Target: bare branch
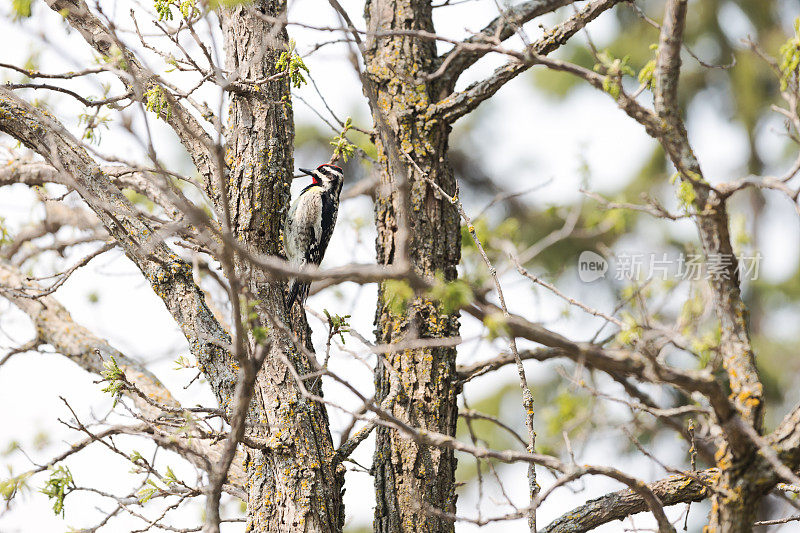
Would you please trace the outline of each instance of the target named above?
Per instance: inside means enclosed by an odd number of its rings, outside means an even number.
[[[206,519],[204,531],[210,533],[219,533],[220,525],[219,503],[223,486],[236,454],[238,444],[244,436],[245,428],[245,422],[250,406],[250,401],[254,393],[256,378],[259,370],[265,359],[266,355],[271,349],[272,342],[268,340],[266,344],[258,346],[252,358],[247,358],[240,369],[236,387],[233,411],[230,422],[231,430],[225,441],[220,459],[213,466],[209,473],[210,481],[209,486],[206,491]]]
[[[725,391],[708,370],[692,371],[664,365],[654,359],[645,357],[637,352],[620,349],[606,349],[591,343],[576,342],[537,324],[532,323],[517,315],[503,316],[499,308],[489,305],[471,305],[464,310],[482,321],[491,316],[502,324],[513,335],[530,340],[561,351],[557,352],[542,352],[541,355],[563,355],[574,361],[611,374],[634,376],[638,379],[655,383],[669,383],[690,392],[696,391],[706,396],[721,422],[723,430],[730,439],[738,443],[749,439],[742,431],[736,419],[736,412]]]
[[[128,188],[146,197],[164,210],[165,214],[173,220],[178,220],[184,216],[180,206],[188,204],[188,201],[178,189],[167,185],[166,178],[159,180],[154,171],[114,165],[105,165],[100,168],[119,188]],[[18,183],[33,186],[39,186],[49,183],[59,184],[72,188],[73,183],[70,176],[60,172],[54,167],[45,163],[24,163],[14,162],[0,167],[0,186],[12,185]],[[180,204],[171,196],[175,195],[180,200]]]
[[[515,355],[508,352],[497,357],[469,365],[458,365],[457,370],[460,381],[468,381],[474,378],[507,365],[516,363]],[[534,350],[527,350],[519,351],[519,358],[522,360],[532,360],[545,361],[553,358],[566,356],[566,352],[560,349],[554,348],[542,348]]]
[[[664,21],[661,28],[659,45],[654,76],[657,81],[656,85],[654,106],[657,113],[673,127],[677,130],[681,128],[681,122],[678,100],[678,81],[681,62],[680,54],[682,43],[682,37],[686,18],[687,0],[668,0]]]
[[[533,282],[533,283],[541,285],[549,290],[560,298],[594,316],[602,318],[607,321],[616,325],[621,328],[624,328],[624,323],[618,319],[603,312],[590,307],[575,299],[566,295],[553,285],[543,280],[531,273],[521,265],[518,259],[510,253],[509,255],[512,261],[515,265],[519,273]]]
[[[73,71],[61,73],[43,73],[36,70],[30,70],[11,64],[0,62],[0,68],[4,68],[16,71],[31,79],[43,78],[50,79],[70,79],[98,73],[107,71],[107,67],[101,67],[89,68],[78,71]]]

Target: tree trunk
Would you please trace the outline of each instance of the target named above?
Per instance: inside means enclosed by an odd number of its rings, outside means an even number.
[[[712,497],[712,509],[709,524],[705,531],[709,533],[748,533],[753,531],[753,524],[756,519],[757,513],[762,500],[763,492],[753,490],[745,476],[740,472],[734,472],[729,470],[722,473],[720,477],[720,484],[718,488],[727,489],[727,493],[719,493]]]
[[[709,533],[748,533],[753,531],[753,526],[764,498],[780,479],[775,473],[772,466],[762,453],[754,453],[742,459],[734,459],[732,454],[723,448],[719,453],[722,458],[717,462],[725,467],[720,473],[719,481],[714,485],[715,491],[712,495],[712,502],[709,524],[706,530]],[[780,458],[789,468],[795,461]],[[773,443],[766,445],[776,449],[780,448]]]
[[[301,376],[313,369],[301,347],[311,348],[304,312],[291,320],[284,303],[284,283],[266,278],[243,261],[236,261],[236,270],[254,301],[261,325],[269,327],[274,346],[259,374],[249,417],[250,433],[270,443],[268,449],[248,451],[246,468],[248,476],[248,531],[284,533],[291,532],[341,532],[344,515],[342,500],[343,474],[331,466],[334,452],[325,406],[305,397],[286,365],[288,360]],[[294,128],[288,77],[261,84],[261,91],[233,93],[230,108],[230,129],[225,160],[230,171],[227,184],[233,235],[249,249],[264,254],[281,254],[280,233],[290,198],[290,186],[293,174]],[[225,11],[223,15],[227,68],[241,78],[261,79],[276,73],[275,64],[289,41],[285,27],[272,25],[240,6]],[[287,2],[279,0],[262,0],[256,8],[268,17],[278,17],[284,14]],[[291,326],[295,339],[277,327],[270,327],[274,320]],[[321,396],[319,379],[305,384],[311,392]],[[211,196],[218,200],[219,191]]]
[[[378,264],[391,264],[403,259],[395,255],[402,253],[400,211],[405,204],[408,233],[407,254],[412,267],[419,273],[431,276],[440,272],[448,282],[457,277],[456,267],[460,259],[460,226],[457,209],[433,191],[424,174],[452,195],[456,190],[455,178],[447,158],[449,126],[445,123],[425,121],[424,112],[429,104],[437,101],[438,88],[432,83],[415,83],[415,77],[435,70],[436,55],[434,42],[401,36],[368,38],[365,51],[366,75],[374,86],[377,101],[371,101],[374,123],[379,124],[378,112],[385,118],[376,142],[382,163],[380,181],[376,195],[375,216],[378,235],[376,245]],[[456,462],[452,450],[421,446],[393,431],[380,427],[377,431],[374,465],[376,503],[374,527],[377,532],[434,532],[454,531],[453,522],[433,516],[425,507],[429,506],[450,513],[455,512],[456,499],[454,481]],[[387,353],[379,362],[376,374],[376,398],[381,402],[390,390],[390,364],[399,380],[399,392],[391,409],[392,414],[412,426],[452,435],[456,429],[458,385],[455,380],[455,348],[426,348]],[[408,338],[442,338],[458,335],[458,314],[446,314],[429,298],[419,297],[410,303],[406,313],[397,316],[388,307],[384,284],[380,288],[375,324],[378,343],[396,343]],[[433,31],[430,2],[416,0],[392,0],[366,3],[367,28],[371,32],[414,29]],[[407,160],[391,162],[391,145],[414,160],[419,169]],[[393,175],[396,168],[405,168],[406,176]]]

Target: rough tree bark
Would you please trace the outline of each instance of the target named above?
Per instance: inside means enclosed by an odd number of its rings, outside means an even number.
[[[301,348],[310,348],[305,315],[301,310],[291,320],[284,303],[284,282],[268,279],[246,261],[236,261],[237,276],[246,282],[261,324],[270,328],[274,348],[267,357],[257,380],[250,416],[253,431],[271,444],[269,449],[247,451],[249,530],[276,532],[334,532],[342,529],[344,514],[342,500],[343,471],[336,471],[331,460],[334,454],[325,406],[305,397],[286,365],[291,364],[301,376],[314,369]],[[293,174],[294,128],[289,79],[285,76],[259,85],[261,90],[232,93],[229,112],[230,124],[225,157],[229,171],[227,183],[218,185],[227,189],[233,236],[250,251],[273,255],[282,254],[281,229],[290,200],[290,186]],[[226,54],[226,68],[241,79],[262,80],[276,74],[276,63],[281,53],[287,50],[288,38],[284,25],[269,23],[285,14],[286,1],[262,0],[254,8],[240,6],[224,11],[222,17]],[[322,396],[319,379],[306,384],[311,393]],[[220,200],[222,190],[212,191],[220,215],[224,210]],[[291,325],[292,334],[280,324]]]
[[[449,194],[455,194],[456,184],[447,156],[449,124],[425,119],[426,107],[442,98],[436,83],[417,83],[417,76],[436,70],[435,42],[404,36],[374,37],[374,32],[397,30],[433,30],[430,2],[417,0],[367,1],[365,13],[369,37],[365,44],[366,75],[377,93],[371,103],[375,124],[381,121],[377,114],[383,114],[385,126],[376,137],[381,163],[381,174],[375,202],[375,218],[378,235],[376,245],[378,264],[393,264],[404,259],[400,256],[405,248],[413,269],[424,276],[441,273],[447,282],[457,278],[456,266],[460,259],[460,230],[458,214],[453,206],[436,194],[425,178],[433,180]],[[453,523],[434,516],[423,507],[430,506],[450,513],[454,512],[456,499],[454,481],[456,462],[452,451],[420,445],[387,428],[378,428],[374,464],[376,503],[374,527],[377,533],[453,531]],[[390,373],[385,365],[391,365],[399,379],[399,392],[391,410],[393,415],[414,427],[454,435],[456,426],[458,388],[455,369],[455,348],[409,349],[388,353],[376,370],[376,399],[381,402],[390,391]],[[375,320],[377,342],[395,343],[407,337],[438,338],[458,335],[458,314],[445,314],[427,298],[416,298],[405,313],[397,316],[389,308],[384,283],[380,288]],[[393,142],[402,156],[414,160],[392,162],[388,148]],[[406,176],[397,176],[393,169],[406,168]]]
[[[437,59],[434,41],[400,33],[409,30],[433,31],[430,2],[422,0],[371,0],[365,5],[369,38],[364,46],[365,84],[377,129],[380,171],[375,208],[378,264],[409,265],[420,275],[454,280],[460,256],[459,216],[454,206],[435,192],[429,179],[455,198],[458,190],[447,157],[450,122],[468,113],[510,79],[536,63],[570,72],[607,91],[602,74],[544,56],[620,0],[596,0],[530,46],[530,56],[516,58],[487,79],[451,95],[457,76],[488,50],[462,47]],[[256,0],[256,4],[229,5],[221,11],[228,81],[216,72],[231,100],[224,152],[195,117],[172,98],[165,121],[175,130],[203,178],[224,232],[250,253],[281,255],[280,231],[288,203],[293,167],[293,124],[289,79],[276,71],[276,61],[289,42],[283,23],[286,0]],[[564,356],[603,371],[638,376],[651,383],[670,383],[708,397],[719,431],[716,466],[693,477],[672,478],[649,485],[665,505],[712,496],[711,532],[750,532],[759,501],[779,480],[794,481],[800,457],[800,406],[775,431],[762,437],[763,395],[736,272],[731,265],[726,276],[712,281],[713,302],[721,327],[720,351],[730,393],[708,372],[670,368],[639,353],[606,352],[599,346],[571,341],[513,315],[506,321],[510,332],[554,349],[549,356]],[[336,464],[325,407],[304,394],[322,395],[318,379],[301,386],[293,377],[314,371],[307,319],[299,306],[290,314],[284,303],[284,285],[227,248],[223,254],[234,270],[230,285],[256,312],[256,322],[269,329],[273,348],[258,376],[249,417],[250,442],[267,443],[247,452],[248,531],[289,532],[339,532],[343,527],[342,470]],[[111,168],[101,167],[59,122],[0,87],[0,128],[45,158],[50,177],[59,177],[82,195],[107,234],[113,237],[150,283],[180,327],[222,407],[231,412],[237,367],[229,336],[207,307],[188,265],[179,259],[121,194]],[[458,385],[454,348],[399,349],[379,360],[376,376],[377,399],[395,398],[389,408],[396,418],[423,433],[414,440],[385,427],[378,427],[374,465],[376,495],[375,530],[379,532],[451,532],[454,524],[431,513],[427,506],[452,514],[455,510],[455,446],[433,446],[427,435],[456,433]],[[668,0],[655,71],[654,112],[644,108],[621,89],[616,102],[661,142],[682,179],[696,192],[697,226],[706,256],[732,256],[725,192],[706,183],[690,145],[677,100],[681,45],[688,0]],[[37,335],[92,372],[102,370],[100,354],[113,354],[135,384],[154,398],[162,388],[157,380],[101,340],[78,328],[69,338],[55,334],[54,325],[73,323],[67,312],[46,296],[35,303],[13,292],[5,296],[35,319]],[[390,306],[391,287],[382,283],[375,318],[377,342],[397,344],[408,338],[447,338],[458,334],[458,314],[446,314],[431,300],[420,295],[399,315]],[[165,89],[160,80],[134,57],[82,0],[46,0],[108,62],[115,47],[121,48],[125,83],[133,100],[144,101],[144,90]],[[551,524],[546,531],[581,531],[650,507],[639,492],[627,489],[590,502]],[[513,34],[512,26],[570,2],[563,0],[526,1],[494,21],[481,33],[503,40]],[[203,469],[216,460],[209,443],[190,443],[186,447]],[[18,287],[26,283],[16,271],[0,262],[0,277]],[[178,219],[181,210],[166,194],[165,212]],[[449,64],[450,74],[430,81],[425,75]],[[167,395],[156,398],[169,407],[174,400]],[[472,309],[477,319],[487,311]],[[477,35],[465,44],[481,43]]]
[[[286,365],[291,364],[301,376],[312,368],[301,347],[306,340],[307,325],[301,313],[291,324],[283,300],[283,283],[266,277],[237,256],[235,278],[244,284],[242,295],[255,305],[259,322],[270,329],[274,346],[258,377],[249,420],[252,435],[269,444],[262,450],[251,450],[245,466],[248,480],[250,530],[285,532],[340,532],[344,516],[341,501],[342,474],[333,470],[333,448],[324,406],[305,397]],[[231,99],[228,151],[224,155],[192,115],[176,100],[169,100],[170,111],[164,119],[175,130],[203,178],[224,230],[252,252],[280,254],[280,230],[289,200],[289,188],[293,171],[293,127],[289,81],[285,76],[243,93],[240,87]],[[205,306],[204,296],[192,280],[191,269],[161,242],[155,242],[155,234],[147,224],[131,215],[135,212],[107,176],[60,124],[39,114],[9,94],[0,91],[0,128],[39,153],[71,181],[110,233],[142,271],[182,329],[221,406],[231,412],[237,369],[234,357],[224,348],[231,340]],[[225,36],[226,63],[233,80],[260,80],[276,73],[275,63],[288,41],[284,26],[269,23],[284,14],[286,2],[262,0],[255,7],[263,17],[250,6],[237,6],[220,14]],[[143,101],[145,91],[152,88],[163,90],[157,77],[149,72],[82,0],[49,0],[48,5],[62,15],[103,58],[115,47],[121,51],[127,73],[119,75],[136,100]],[[301,333],[297,339],[284,324]]]

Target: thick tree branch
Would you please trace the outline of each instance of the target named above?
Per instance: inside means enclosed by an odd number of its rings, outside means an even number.
[[[124,85],[133,91],[132,98],[140,102],[146,102],[145,92],[155,89],[168,100],[170,112],[165,115],[165,119],[175,132],[193,160],[198,172],[206,179],[206,186],[210,190],[216,182],[213,178],[220,170],[212,139],[193,115],[179,102],[174,98],[166,85],[161,82],[157,76],[142,65],[130,50],[121,43],[116,37],[90,10],[84,0],[46,0],[47,5],[54,11],[64,17],[67,23],[81,34],[87,42],[107,61],[113,63],[115,55],[121,54],[121,64],[114,70]]]
[[[524,52],[514,52],[500,48],[493,44],[479,45],[473,44],[473,48],[484,53],[495,51],[517,58],[495,70],[491,76],[473,84],[463,91],[451,94],[443,100],[429,107],[427,113],[430,118],[436,117],[451,123],[475,109],[479,104],[492,96],[506,83],[536,64],[545,64],[543,57],[559,47],[598,16],[623,0],[595,0],[574,16],[558,26],[534,43]]]
[[[98,216],[107,230],[141,271],[165,304],[189,342],[192,351],[206,375],[222,406],[232,397],[236,376],[227,347],[231,339],[206,306],[204,294],[194,282],[190,267],[168,248],[148,224],[137,216],[132,205],[113,184],[77,141],[57,122],[18,98],[7,90],[0,88],[0,130],[10,135],[38,153],[60,172],[73,178],[72,185]]]
[[[189,202],[179,190],[163,181],[164,185],[158,185],[155,173],[123,166],[104,165],[101,169],[120,189],[128,188],[144,196],[163,209],[165,214],[172,220],[178,220],[184,216],[181,208],[171,196],[175,195],[179,197],[183,206]],[[15,162],[0,168],[0,187],[18,183],[33,186],[39,186],[49,183],[59,184],[70,187],[72,183],[71,177],[61,173],[54,167],[45,163],[22,163]]]
[[[490,315],[496,320],[501,322],[510,334],[542,344],[557,351],[550,352],[546,351],[540,352],[539,356],[562,355],[574,361],[608,373],[633,377],[637,379],[653,383],[668,383],[689,392],[698,392],[706,397],[720,421],[720,425],[728,440],[740,448],[752,448],[752,441],[742,430],[736,410],[722,386],[708,370],[686,370],[663,364],[651,357],[647,357],[635,351],[620,349],[605,349],[592,343],[576,342],[512,313],[509,317],[503,317],[499,308],[492,306],[482,306],[474,305],[466,308],[466,312],[482,321]]]
[[[452,88],[460,74],[476,62],[489,51],[485,49],[471,48],[472,44],[492,43],[497,44],[513,36],[521,26],[535,18],[554,11],[559,8],[574,2],[574,0],[527,0],[505,10],[478,33],[466,39],[462,43],[456,44],[455,47],[438,58],[446,67],[442,76],[443,81]]]
[[[620,520],[637,513],[649,511],[643,497],[629,489],[624,489],[590,501],[566,513],[543,529],[540,533],[583,533],[615,520]],[[716,482],[719,477],[719,470],[715,468],[696,473],[693,477],[674,476],[646,485],[665,507],[681,503],[700,501],[708,497],[709,493],[707,486]]]
[[[680,54],[682,46],[682,38],[686,18],[687,0],[671,0],[668,1],[664,20],[661,27],[657,60],[655,71],[656,82],[655,107],[660,116],[671,123],[674,127],[679,127],[681,121],[678,100],[678,81],[681,62]]]
[[[681,180],[691,185],[696,195],[695,207],[704,212],[711,211],[710,216],[696,216],[696,222],[707,261],[712,262],[716,258],[729,258],[730,264],[722,264],[723,275],[713,276],[710,281],[713,292],[715,308],[722,329],[720,349],[732,392],[732,399],[741,417],[759,431],[762,423],[763,390],[755,363],[755,356],[751,345],[747,323],[747,310],[741,298],[738,273],[729,234],[725,199],[704,180],[699,164],[690,145],[678,104],[678,82],[680,71],[680,53],[688,0],[669,0],[661,30],[655,73],[654,107],[656,112],[665,125],[660,140],[680,174]],[[741,454],[753,449],[749,440],[742,442],[731,442],[734,453]]]
[[[4,261],[0,261],[0,296],[5,298],[30,317],[35,327],[38,341],[43,344],[47,344],[85,370],[98,376],[105,370],[104,363],[114,359],[130,385],[142,395],[136,393],[130,388],[124,388],[122,393],[130,398],[144,417],[155,420],[164,412],[153,404],[163,405],[178,410],[180,405],[161,381],[143,365],[118,351],[104,339],[98,337],[86,328],[74,321],[66,308],[51,295],[33,300],[22,291],[42,292],[43,288],[25,278],[19,270]],[[221,445],[199,438],[187,439],[174,434],[164,435],[154,429],[146,431],[156,442],[177,452],[199,468],[208,470],[208,461],[215,461],[221,454]],[[240,464],[235,464],[228,472],[227,482],[234,487],[237,495],[246,497],[245,487],[246,478]],[[142,394],[152,401],[147,402]]]
[[[29,316],[33,323],[40,341],[51,345],[57,351],[86,370],[99,376],[104,369],[103,364],[113,357],[133,385],[149,397],[156,401],[165,405],[175,407],[178,403],[158,378],[138,362],[129,358],[114,348],[105,340],[97,337],[84,327],[74,322],[70,314],[54,297],[50,296],[34,299],[28,296],[28,291],[43,292],[44,288],[29,280],[15,267],[4,261],[0,261],[0,294]],[[131,394],[134,403],[146,416],[157,417],[160,413],[137,395]]]

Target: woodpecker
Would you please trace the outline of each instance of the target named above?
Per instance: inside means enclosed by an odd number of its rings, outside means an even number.
[[[309,264],[319,265],[324,255],[334,229],[337,217],[343,178],[343,173],[340,167],[330,164],[322,164],[314,170],[298,169],[303,173],[311,176],[313,180],[293,202],[288,213],[284,233],[284,246],[287,258],[292,263],[298,266]],[[304,302],[308,295],[309,283],[293,279],[289,283],[289,291],[286,303],[290,310],[295,301]]]

